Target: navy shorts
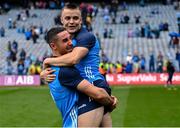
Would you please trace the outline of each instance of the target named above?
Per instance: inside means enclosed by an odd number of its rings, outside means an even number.
[[[103,106],[99,103],[95,101],[86,95],[82,93],[79,92],[78,108],[78,115],[80,115],[84,113],[88,112],[97,108],[101,107]],[[104,80],[97,80],[93,82],[93,86],[94,84],[97,88],[98,87],[105,89],[110,96],[111,94],[111,90],[108,83]],[[105,113],[108,111],[105,107]]]
[[[90,96],[84,95],[86,94],[79,93],[78,108],[78,115],[80,115],[93,110],[97,108],[102,107],[102,105],[97,102],[89,97]]]

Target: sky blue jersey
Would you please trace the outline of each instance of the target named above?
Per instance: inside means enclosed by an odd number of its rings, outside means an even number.
[[[71,127],[75,128],[77,127],[78,117],[78,93],[76,89],[77,86],[83,79],[80,75],[78,70],[76,68],[72,67],[58,67],[52,66],[51,68],[55,70],[56,71],[52,74],[55,74],[56,76],[55,80],[50,83],[49,82],[50,93],[58,109],[61,113],[63,120],[63,127]]]
[[[104,79],[104,77],[100,74],[99,70],[100,56],[99,58],[100,45],[98,41],[94,35],[86,30],[85,28],[81,28],[81,30],[77,33],[73,39],[73,46],[76,47],[84,47],[88,49],[89,51],[87,55],[83,58],[82,58],[78,64],[76,64],[76,67],[79,71],[82,77],[86,79],[90,82],[93,83],[91,82],[101,79],[105,80]]]

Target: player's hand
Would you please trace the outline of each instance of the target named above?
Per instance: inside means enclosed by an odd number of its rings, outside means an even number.
[[[114,105],[115,109],[118,103],[118,99],[114,96],[112,95],[111,97],[114,101],[112,105],[113,107]]]
[[[108,107],[108,111],[111,112],[116,108],[118,103],[118,99],[114,96],[111,96],[111,97],[113,100],[113,104],[112,105]]]
[[[51,69],[51,68],[47,68],[43,70],[40,74],[40,78],[47,82],[51,82],[55,79],[56,75],[52,74],[52,73],[56,71]]]
[[[43,62],[43,69],[45,69],[49,67],[49,58],[46,58]]]

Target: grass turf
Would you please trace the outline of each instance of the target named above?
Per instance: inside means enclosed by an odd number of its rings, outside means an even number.
[[[180,101],[179,103],[180,95],[180,87],[176,90],[168,90],[161,86],[150,86],[146,87],[140,86],[128,86],[122,87],[112,87],[112,91],[113,95],[117,96],[119,100],[119,104],[116,110],[112,111],[113,126],[119,127],[136,126],[136,127],[143,126],[153,127],[155,126],[159,127],[160,126],[180,126]],[[7,126],[12,127],[10,126],[34,127],[32,126],[41,127],[45,126],[47,127],[62,126],[62,122],[61,117],[55,105],[52,100],[47,86],[40,87],[0,87],[0,127]]]

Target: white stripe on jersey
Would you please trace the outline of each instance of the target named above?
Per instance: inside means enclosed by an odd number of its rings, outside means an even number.
[[[75,108],[73,108],[70,113],[70,115],[72,122],[72,126],[73,128],[77,128],[77,115],[75,110],[77,109]]]

